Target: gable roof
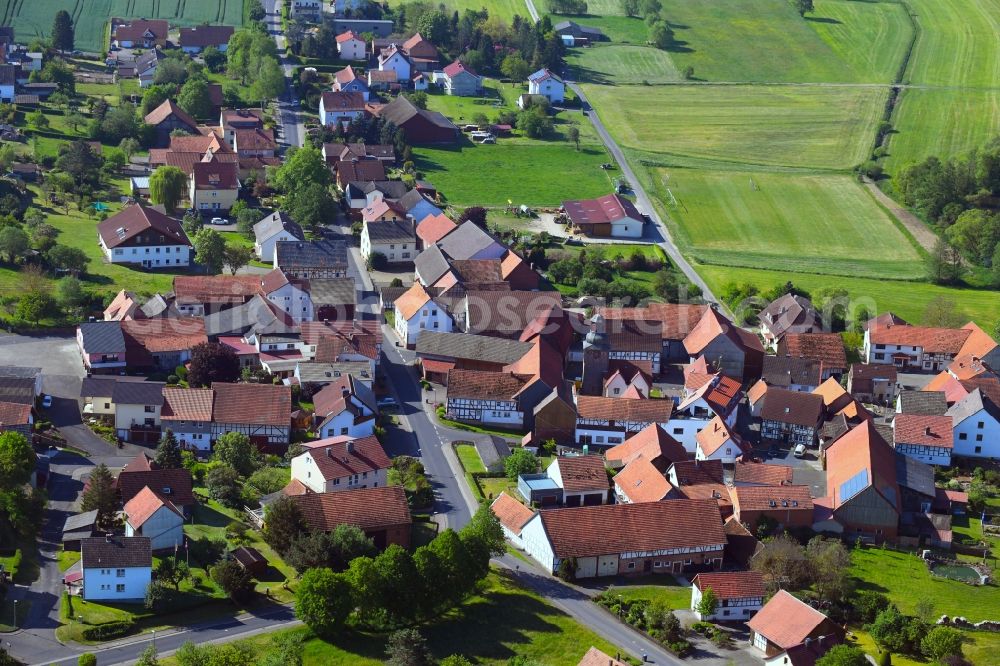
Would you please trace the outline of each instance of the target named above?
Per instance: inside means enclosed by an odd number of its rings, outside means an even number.
[[[735,466],[733,479],[736,484],[745,483],[743,484],[769,485],[773,486],[791,484],[793,479],[793,468],[785,465],[738,461]]]
[[[645,423],[665,423],[669,421],[674,406],[672,400],[660,399],[645,399],[641,400],[605,397],[601,396],[577,395],[577,410],[579,419],[587,419],[611,421]]]
[[[651,321],[655,320],[661,322],[661,334],[663,340],[682,340],[692,331],[709,307],[708,305],[696,304],[649,303],[643,308],[623,308],[599,307],[595,309],[595,314],[601,314],[606,320],[623,319],[634,319],[646,321]]]
[[[547,80],[552,80],[561,84],[563,83],[562,79],[546,68],[542,68],[531,74],[526,79],[531,82],[538,83]]]
[[[412,522],[403,486],[384,486],[386,487],[352,489],[331,493],[311,493],[291,496],[293,502],[298,505],[309,528],[316,531],[330,532],[343,523],[354,525],[365,531],[373,531],[395,526],[408,525]]]
[[[566,213],[575,225],[580,226],[615,223],[623,220],[630,219],[642,222],[643,218],[631,200],[616,194],[611,194],[593,199],[563,201],[562,206]]]
[[[717,504],[711,500],[678,500],[650,503],[601,505],[546,510],[538,514],[556,557],[585,557],[626,552],[662,550],[685,547],[712,546],[722,548],[727,542]]]
[[[551,464],[558,464],[558,469],[564,491],[569,492],[582,492],[597,489],[607,489],[609,484],[607,475],[602,457],[597,455],[584,455],[580,456],[560,456]]]
[[[164,402],[160,420],[168,421],[212,422],[214,390],[204,388],[187,388],[165,387],[162,391]]]
[[[196,190],[235,190],[239,188],[238,171],[238,164],[234,162],[226,162],[214,160],[208,162],[202,161],[193,164],[191,174]]]
[[[171,99],[167,99],[144,117],[145,124],[155,126],[166,120],[172,115],[189,127],[192,132],[196,132],[198,127],[197,121]]]
[[[999,346],[996,340],[995,340],[974,322],[968,322],[961,329],[970,331],[969,336],[964,343],[959,353],[981,358],[991,352]]]
[[[213,421],[217,423],[229,423],[267,425],[286,428],[290,426],[291,404],[291,392],[289,386],[279,386],[263,384],[241,384],[213,382],[212,387],[215,393]]]
[[[501,244],[491,233],[483,229],[471,221],[465,221],[455,230],[444,237],[437,245],[453,260],[470,259],[479,252],[495,244]]]
[[[662,472],[643,456],[639,456],[627,464],[613,479],[616,486],[632,503],[663,501],[673,488]]]
[[[762,574],[756,571],[735,571],[719,572],[707,572],[696,574],[692,581],[693,586],[702,591],[711,588],[719,600],[724,600],[750,598],[762,598],[767,594]]]
[[[30,404],[0,400],[0,427],[5,426],[22,426],[30,423],[32,407]]]
[[[526,375],[518,375],[513,373],[454,369],[448,371],[447,395],[449,399],[454,398],[461,398],[477,400],[496,400],[511,401],[516,399],[517,395],[525,386],[531,378]]]
[[[972,391],[964,398],[960,400],[947,411],[947,415],[951,417],[954,425],[957,425],[966,419],[984,410],[1000,423],[1000,406],[984,394],[984,393],[979,387]]]
[[[684,447],[657,423],[652,423],[644,428],[621,444],[615,446],[605,451],[605,457],[609,462],[618,461],[626,465],[640,457],[645,458],[662,470],[674,462],[686,460],[688,455]]]
[[[83,569],[106,568],[137,568],[144,567],[148,568],[152,566],[151,540],[147,537],[126,537],[116,536],[109,539],[102,537],[86,538],[80,540],[81,562]]]
[[[879,433],[872,421],[865,421],[840,437],[827,450],[827,493],[833,498],[833,510],[837,509],[868,487],[874,487],[893,507],[899,508],[899,496],[896,472],[896,455],[892,448]]]
[[[305,240],[301,226],[292,220],[288,214],[281,211],[276,211],[271,214],[263,218],[253,226],[253,231],[258,242],[266,240],[272,237],[282,231],[285,231],[299,240]]]
[[[99,354],[120,353],[125,351],[125,341],[120,321],[98,321],[83,323],[79,325],[84,351],[89,354]]]
[[[800,357],[821,362],[826,369],[847,369],[846,353],[842,337],[836,333],[799,333],[789,332],[778,342],[778,353],[795,357]]]
[[[370,241],[374,243],[392,243],[397,242],[402,243],[415,242],[416,238],[414,231],[412,222],[408,220],[396,219],[397,220],[379,221],[364,221]]]
[[[733,432],[722,418],[716,415],[707,425],[696,433],[696,442],[703,455],[708,456],[712,455],[728,442],[732,443],[741,454],[747,452],[749,448],[744,446],[741,438]]]
[[[179,221],[153,208],[147,207],[139,202],[126,207],[97,225],[98,232],[107,248],[114,248],[149,230],[159,234],[163,239],[158,242],[162,244],[192,246]]]
[[[209,25],[203,24],[198,26],[188,27],[181,27],[179,31],[179,43],[181,47],[201,47],[216,46],[227,44],[234,31],[234,27],[226,25]]]
[[[885,344],[920,347],[927,353],[942,353],[956,355],[961,351],[963,346],[973,331],[965,328],[957,329],[928,327],[904,325],[886,325],[869,330],[869,339],[872,344]]]
[[[783,590],[779,590],[747,624],[749,628],[783,649],[787,649],[801,643],[829,619],[826,616]]]
[[[486,362],[506,365],[518,361],[534,348],[532,343],[480,335],[454,332],[442,332],[429,330],[422,332],[416,344],[416,354]]]
[[[505,492],[501,492],[491,504],[491,510],[503,526],[516,535],[519,535],[524,525],[535,516],[535,512]]]
[[[130,469],[126,467],[118,476],[115,483],[123,502],[127,503],[147,486],[162,496],[168,498],[176,506],[189,506],[195,504],[196,500],[193,493],[191,473],[185,469],[163,469],[155,468],[147,470],[137,469]]]
[[[469,331],[475,333],[487,331],[519,335],[535,319],[541,315],[549,313],[552,308],[561,307],[561,294],[556,291],[535,291],[513,290],[481,291],[471,290],[466,293],[465,304],[467,309],[466,326]]]
[[[899,392],[898,401],[900,413],[931,415],[940,415],[946,413],[948,409],[945,393],[940,391],[926,391],[904,390]]]
[[[761,419],[809,427],[817,427],[822,417],[824,402],[821,396],[813,394],[787,390],[769,386],[761,413]]]
[[[934,415],[898,414],[893,421],[894,445],[898,447],[902,444],[916,445],[952,449],[954,444],[952,431],[953,425],[953,420],[951,416],[944,415],[940,416]]]
[[[443,213],[436,215],[429,215],[422,220],[418,222],[416,229],[417,236],[427,245],[436,243],[442,239],[457,228],[457,225]]]
[[[351,40],[365,42],[361,38],[356,35],[351,29],[347,31],[337,35],[335,39],[337,43],[343,43]]]
[[[730,495],[736,515],[743,511],[783,511],[796,510],[807,512],[811,515],[813,511],[813,503],[809,486],[801,485],[787,485],[773,486],[766,485],[762,486],[737,486],[730,489]]]
[[[175,514],[183,521],[183,515],[169,499],[165,499],[146,486],[123,506],[127,521],[133,528],[138,529],[161,508],[166,508]]]
[[[691,356],[699,356],[711,342],[720,336],[726,337],[738,346],[747,350],[763,353],[764,349],[757,336],[736,326],[713,308],[709,307],[703,314],[698,323],[684,339],[683,343],[685,348]]]
[[[338,436],[311,442],[305,445],[305,451],[302,455],[309,455],[325,481],[352,475],[373,472],[391,467],[391,461],[375,436],[356,438],[345,436]]]
[[[411,287],[394,301],[394,306],[400,315],[405,320],[409,320],[425,305],[431,300],[431,296],[419,281],[415,281]]]
[[[803,332],[820,331],[822,326],[819,316],[809,299],[795,294],[787,293],[768,304],[759,314],[759,319],[762,325],[775,337],[780,337],[789,332]]]
[[[576,666],[626,666],[626,662],[621,661],[606,654],[597,648],[592,646],[588,650],[580,661]]]
[[[325,240],[307,241],[276,241],[275,246],[275,260],[282,269],[347,268],[347,250],[345,240]]]
[[[465,66],[460,60],[456,60],[442,69],[444,73],[448,78],[454,78],[462,74],[467,74],[477,78],[479,78],[478,74],[470,68]]]
[[[802,357],[765,355],[763,359],[762,374],[761,378],[769,385],[777,387],[787,387],[794,384],[806,386],[818,386],[822,380],[823,364],[819,361]]]

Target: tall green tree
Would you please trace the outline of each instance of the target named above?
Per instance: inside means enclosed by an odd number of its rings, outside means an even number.
[[[241,269],[249,265],[255,256],[253,248],[244,245],[232,243],[227,243],[224,252],[224,263],[233,276]]]
[[[15,431],[0,432],[0,490],[8,490],[22,486],[29,481],[36,465],[36,456],[26,437]]]
[[[961,632],[950,627],[938,626],[930,630],[921,640],[921,648],[924,654],[940,663],[949,657],[962,657],[964,638]]]
[[[30,240],[27,234],[20,227],[9,226],[0,229],[0,256],[6,256],[8,263],[13,264],[30,248]]]
[[[161,468],[168,469],[180,469],[182,465],[181,449],[172,430],[167,428],[163,434],[159,442],[156,450],[155,461]]]
[[[432,666],[434,661],[425,639],[417,630],[412,628],[398,630],[390,635],[386,645],[387,658],[385,662],[386,666]]]
[[[714,615],[718,606],[718,598],[712,587],[707,587],[702,593],[701,598],[696,606],[695,610],[704,618]]]
[[[65,145],[60,155],[56,161],[56,167],[70,175],[77,186],[85,184],[97,185],[100,179],[100,171],[103,161],[101,157],[94,152],[89,144],[81,140],[77,140]]]
[[[293,499],[289,497],[281,497],[266,507],[265,512],[265,522],[262,534],[264,541],[282,555],[287,552],[291,544],[298,536],[307,531],[307,525],[300,509]]]
[[[114,527],[117,504],[117,494],[114,485],[114,481],[109,468],[102,462],[93,469],[86,487],[82,495],[81,508],[84,512],[94,510],[98,511],[96,522],[98,529],[109,530]]]
[[[218,437],[213,448],[213,459],[231,467],[244,477],[248,477],[261,466],[263,461],[260,451],[247,435],[237,432],[228,432]]]
[[[68,11],[64,10],[58,10],[54,16],[51,36],[52,46],[61,52],[72,51],[74,47],[74,27],[72,19]]]
[[[522,448],[517,448],[504,461],[506,475],[510,481],[516,482],[518,477],[522,474],[527,474],[537,472],[539,464],[537,456],[529,450]]]
[[[223,560],[210,569],[210,575],[213,581],[233,600],[240,601],[247,598],[253,590],[252,576],[239,564],[234,560]]]
[[[168,214],[173,214],[177,206],[185,197],[189,184],[187,175],[178,167],[167,165],[160,165],[149,178],[150,199],[153,204],[162,204]]]
[[[238,358],[232,348],[216,342],[206,342],[199,344],[192,348],[188,379],[189,385],[193,387],[208,387],[215,382],[223,382],[230,383],[234,382],[239,378],[241,370]]]
[[[249,92],[255,100],[259,100],[263,109],[267,101],[280,97],[286,90],[286,81],[284,72],[277,58],[268,56],[261,59]]]
[[[225,241],[216,230],[208,228],[202,228],[196,234],[193,240],[195,252],[195,260],[206,267],[207,271],[211,274],[220,274],[225,262]]]
[[[296,590],[296,600],[295,615],[319,636],[330,636],[343,625],[352,610],[350,585],[343,575],[335,573],[330,568],[315,568],[304,572]]]
[[[797,12],[803,17],[804,17],[806,13],[810,13],[814,12],[814,5],[813,0],[794,0],[794,4]]]
[[[209,118],[212,108],[207,80],[200,76],[196,76],[188,79],[181,88],[178,97],[178,105],[194,117],[198,119]]]
[[[274,172],[274,185],[281,191],[287,194],[311,184],[328,185],[331,181],[331,174],[320,150],[312,146],[306,146],[299,148],[291,148],[286,161]]]

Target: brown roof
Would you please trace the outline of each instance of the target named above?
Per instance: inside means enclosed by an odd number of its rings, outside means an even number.
[[[591,647],[576,666],[626,666],[626,662],[613,658],[603,652],[595,647]]]
[[[596,396],[578,395],[577,400],[577,409],[579,418],[584,419],[615,421],[628,421],[642,423],[665,423],[669,421],[674,404],[672,400],[662,399],[627,399]]]
[[[941,353],[957,355],[962,349],[964,344],[973,332],[967,328],[955,329],[900,325],[876,327],[869,334],[871,344],[887,344],[922,347],[925,353]]]
[[[160,319],[126,320],[120,322],[126,345],[127,358],[138,351],[151,353],[168,352],[189,349],[194,346],[207,341],[204,320],[200,318],[188,317],[190,318],[166,318]]]
[[[215,392],[215,405],[213,421],[217,423],[228,423],[270,425],[278,427],[289,427],[291,411],[291,393],[289,387],[260,384],[237,384],[214,382],[211,387]]]
[[[191,473],[184,468],[178,469],[154,469],[146,471],[134,471],[123,469],[116,479],[116,486],[121,496],[123,503],[127,504],[147,486],[156,493],[168,499],[176,506],[190,506],[196,502],[192,489],[192,480]]]
[[[128,41],[139,42],[143,41],[145,32],[148,31],[154,36],[155,41],[162,44],[167,38],[169,26],[169,22],[165,20],[137,18],[138,19],[126,19],[126,23],[120,23],[115,26],[114,33],[114,38],[119,41]]]
[[[124,505],[124,510],[129,524],[134,528],[140,527],[161,508],[165,507],[183,519],[182,514],[171,501],[161,496],[146,486]]]
[[[652,423],[622,443],[607,450],[604,455],[608,461],[619,461],[625,466],[640,457],[647,459],[662,471],[666,469],[670,463],[686,460],[688,456],[686,449],[670,435],[657,423]]]
[[[525,375],[520,375],[511,373],[469,370],[451,369],[448,374],[447,393],[450,398],[459,398],[489,400],[513,400],[518,392],[523,388],[532,377]]]
[[[749,567],[752,557],[764,547],[745,526],[732,515],[725,522],[723,528],[728,540],[725,550],[725,560],[727,564],[733,564],[743,567]]]
[[[749,628],[783,649],[787,649],[801,643],[829,619],[826,616],[783,590],[779,590],[763,608],[747,623]]]
[[[180,107],[172,99],[167,99],[144,117],[145,124],[154,126],[158,125],[172,115],[182,122],[187,125],[193,130],[197,129],[198,124],[196,120]]]
[[[659,303],[652,303],[643,308],[615,308],[603,307],[597,308],[597,314],[602,314],[606,319],[633,319],[650,321],[654,320],[660,321],[662,326],[661,333],[663,340],[683,340],[685,336],[693,330],[709,306],[703,305]]]
[[[781,486],[738,486],[730,489],[730,495],[737,515],[741,511],[779,511],[794,510],[807,511],[811,516],[813,509],[813,504],[809,486],[801,485],[785,485]]]
[[[821,396],[808,393],[797,392],[774,387],[769,387],[761,413],[761,419],[810,427],[816,427],[822,417],[824,402]]]
[[[203,190],[234,190],[239,188],[238,173],[238,165],[234,162],[213,161],[207,162],[198,162],[192,165],[192,173],[196,189]]]
[[[364,111],[366,107],[366,102],[363,93],[352,91],[344,91],[328,91],[322,93],[322,101],[324,109],[327,113],[348,111],[352,112],[359,111]]]
[[[666,498],[672,489],[670,482],[666,479],[663,473],[644,457],[638,457],[624,467],[613,479],[615,484],[626,497],[633,503],[661,501]]]
[[[738,345],[746,349],[763,353],[763,347],[757,336],[736,326],[714,309],[708,308],[692,331],[684,338],[683,343],[690,355],[699,356],[709,344],[719,336],[725,336]]]
[[[766,593],[763,576],[757,571],[732,571],[730,572],[709,572],[697,574],[692,581],[693,585],[702,591],[711,588],[717,597],[721,600],[764,597]]]
[[[234,129],[235,143],[239,151],[256,150],[274,150],[277,146],[272,130],[268,130],[256,128]]]
[[[788,333],[779,341],[777,349],[779,354],[810,359],[822,362],[825,369],[847,369],[846,355],[843,340],[838,333]]]
[[[566,213],[575,225],[580,226],[586,225],[607,224],[629,218],[641,222],[643,218],[633,203],[628,199],[616,194],[609,194],[595,199],[563,201],[562,205]]]
[[[539,515],[556,557],[583,557],[639,551],[648,551],[687,547],[712,546],[724,547],[726,540],[717,504],[710,500],[671,500],[673,501],[630,504],[600,505],[542,511]]]
[[[587,455],[583,456],[570,456],[557,458],[559,473],[561,478],[564,491],[572,493],[588,491],[596,489],[607,489],[609,484],[607,474],[602,457],[597,455]]]
[[[468,308],[468,319],[467,324],[468,332],[477,333],[488,331],[506,332],[520,334],[527,327],[529,323],[542,314],[549,312],[554,307],[561,306],[561,295],[556,291],[526,291],[520,290],[498,291],[481,291],[469,290],[466,297]]]
[[[0,426],[14,426],[25,425],[29,423],[31,412],[31,405],[28,404],[0,401]]]
[[[367,532],[397,526],[408,525],[412,522],[403,486],[386,486],[387,487],[353,489],[330,493],[313,493],[292,496],[292,500],[298,505],[310,529],[318,531],[329,532],[342,524],[354,525]]]
[[[204,25],[189,27],[181,27],[179,33],[179,42],[181,47],[198,47],[217,46],[227,44],[234,31],[233,26],[221,25]]]
[[[173,289],[177,304],[214,303],[242,303],[261,290],[261,280],[259,276],[251,275],[234,275],[192,276],[180,275],[173,278]]]
[[[180,421],[211,422],[214,393],[212,389],[182,388],[167,387],[163,388],[164,404],[162,408],[161,417],[163,421]]]
[[[491,510],[503,526],[515,534],[520,534],[522,528],[535,514],[535,512],[505,492],[501,492],[491,504]]]
[[[893,425],[895,440],[895,446],[902,444],[909,444],[952,449],[954,444],[953,437],[953,420],[951,416],[904,414],[896,414]]]
[[[337,172],[337,181],[342,185],[352,182],[363,181],[377,181],[386,179],[386,173],[383,161],[376,158],[353,158],[336,162],[334,167]]]
[[[360,438],[353,438],[345,436],[339,436],[307,443],[305,453],[310,453],[318,470],[326,481],[367,472],[374,472],[391,467],[391,461],[375,436]]]
[[[772,486],[791,484],[793,477],[793,471],[792,467],[784,465],[757,463],[753,462],[737,462],[734,471],[734,483],[739,484],[767,485]]]
[[[114,248],[149,230],[153,233],[151,238],[161,244],[192,246],[179,221],[153,208],[138,203],[126,207],[116,214],[99,223],[97,229],[106,247]],[[164,240],[159,240],[158,236]]]
[[[150,471],[155,469],[159,469],[159,465],[148,455],[143,452],[139,454],[123,467],[122,472],[133,472]]]

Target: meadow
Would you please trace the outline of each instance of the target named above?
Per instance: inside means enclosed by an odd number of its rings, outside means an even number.
[[[660,201],[670,201],[664,188],[668,187],[678,204],[667,209],[677,232],[674,237],[698,263],[826,273],[833,275],[920,278],[924,272],[920,256],[906,235],[895,226],[892,219],[850,175],[816,175],[659,168],[652,175],[660,189]]]
[[[111,17],[129,18],[134,17],[169,19],[171,27],[213,23],[241,26],[243,22],[243,0],[204,0],[200,2],[184,0],[50,0],[31,2],[23,0],[0,0],[0,17],[3,25],[13,25],[17,39],[26,42],[33,37],[47,37],[51,29],[54,13],[64,9],[69,11],[75,22],[75,48],[86,51],[100,52],[109,46],[105,43],[106,25]]]
[[[436,7],[442,4],[448,11],[449,15],[454,11],[458,11],[460,14],[467,10],[479,11],[486,9],[491,17],[498,17],[510,23],[514,15],[519,15],[527,19],[529,15],[524,0],[441,0],[443,1],[431,3]],[[387,5],[394,6],[409,0],[388,0]]]
[[[887,94],[885,90],[873,88],[758,86],[605,86],[585,85],[585,93],[614,137],[623,147],[666,155],[699,158],[720,162],[839,170],[851,168],[865,159]]]

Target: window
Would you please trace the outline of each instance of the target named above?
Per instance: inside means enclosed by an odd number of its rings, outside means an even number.
[[[723,612],[723,616],[729,616],[730,614],[730,610],[726,609],[724,609]]]
[[[348,428],[345,427],[340,429],[340,434],[343,435],[347,435],[348,433]]]
[[[120,568],[116,569],[116,577],[125,577],[125,569],[123,568]]]
[[[959,440],[963,441],[967,440],[967,433],[961,432],[963,433],[959,433]]]
[[[155,413],[155,406],[149,405],[145,405],[144,408],[144,412],[147,413]]]
[[[975,453],[978,454],[982,453],[982,446],[976,446],[974,450]]]
[[[984,423],[983,421],[979,421],[977,424],[977,429],[983,429],[984,427]]]
[[[673,434],[677,435],[678,434],[683,434],[683,427],[676,427],[674,428],[673,429]]]
[[[617,388],[617,387],[613,389],[613,393],[614,395],[618,395],[620,392],[620,388]]]
[[[660,561],[656,561],[653,563],[653,567],[656,568],[661,568],[663,565],[664,564]]]
[[[983,440],[983,435],[981,434],[977,434],[976,437],[976,441],[978,442],[982,442]]]
[[[626,569],[633,570],[635,569],[635,563],[633,562],[629,562]]]
[[[341,479],[337,478],[333,480],[333,485],[336,486],[340,485],[340,480]]]
[[[877,360],[884,360],[885,358],[885,354],[877,353],[873,357]]]
[[[123,584],[117,584],[116,587],[116,593],[124,593],[125,591],[125,585]]]

